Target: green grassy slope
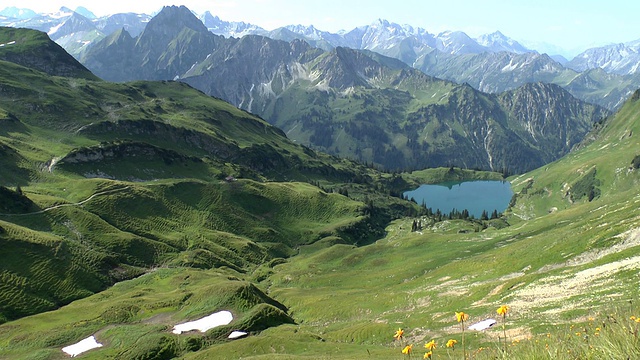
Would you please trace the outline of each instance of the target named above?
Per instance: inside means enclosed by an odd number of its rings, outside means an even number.
[[[277,257],[287,257],[294,254],[297,246],[333,236],[353,243],[367,236],[355,233],[350,228],[373,221],[362,211],[365,205],[338,194],[327,194],[316,187],[302,183],[259,183],[249,180],[231,182],[168,181],[146,184],[101,180],[65,180],[64,196],[57,195],[47,186],[30,185],[24,192],[34,204],[32,208],[1,214],[3,250],[7,260],[3,263],[2,270],[7,282],[3,284],[3,318],[8,319],[48,310],[103,289],[114,281],[140,274],[152,267],[162,265],[207,268],[225,266],[244,272]]]
[[[0,44],[7,44],[0,50],[0,60],[9,61],[33,68],[47,73],[51,75],[66,76],[96,80],[99,79],[64,50],[62,47],[51,40],[46,33],[39,31],[21,28],[0,27]]]
[[[592,136],[592,140],[579,151],[575,151],[559,161],[532,172],[517,177],[512,180],[516,191],[528,188],[519,198],[523,199],[514,207],[513,212],[524,217],[530,217],[542,215],[555,208],[561,209],[570,207],[575,202],[584,202],[589,197],[579,198],[582,188],[592,189],[599,193],[599,198],[603,200],[637,189],[638,183],[637,172],[632,165],[633,160],[640,152],[639,142],[636,135],[640,128],[636,118],[639,111],[637,92],[621,109],[616,115],[602,124]]]
[[[504,303],[511,307],[507,325],[509,340],[528,341],[522,350],[512,349],[509,358],[532,359],[596,358],[616,353],[638,356],[640,349],[627,332],[621,331],[604,341],[595,340],[600,348],[580,345],[580,340],[572,340],[576,331],[584,335],[583,328],[595,328],[592,318],[605,319],[602,326],[618,326],[606,319],[637,314],[639,254],[640,200],[638,171],[630,166],[640,147],[636,136],[640,103],[636,96],[614,117],[606,121],[591,143],[555,163],[512,180],[519,197],[507,219],[512,226],[499,230],[489,229],[477,234],[458,234],[456,221],[435,225],[420,233],[410,233],[411,220],[400,220],[387,227],[387,237],[367,247],[358,248],[341,245],[319,251],[305,250],[285,264],[278,265],[264,284],[277,299],[288,305],[299,324],[299,335],[286,342],[287,330],[266,332],[245,342],[221,344],[187,358],[224,358],[221,354],[238,353],[249,358],[335,358],[352,359],[370,356],[377,358],[397,358],[402,354],[391,336],[399,326],[407,331],[406,343],[423,343],[435,338],[442,348],[440,354],[445,357],[444,343],[450,338],[461,340],[460,328],[454,317],[455,310],[471,314],[471,323],[495,316],[495,308]],[[467,335],[467,345],[478,359],[500,357],[499,328]],[[593,166],[597,169],[595,177],[601,194],[590,201],[585,197],[571,202],[567,194]],[[563,346],[543,340],[549,330],[554,341],[561,339]],[[622,315],[612,315],[616,306],[626,309]],[[308,338],[303,334],[312,334],[320,338]],[[481,346],[490,351],[479,352]]]
[[[250,331],[260,331],[266,327],[292,321],[284,312],[286,308],[249,283],[239,280],[231,270],[204,270],[177,268],[173,269],[159,269],[136,279],[119,284],[97,295],[75,302],[72,307],[66,307],[53,313],[45,313],[20,320],[18,326],[7,325],[3,329],[0,358],[62,359],[66,357],[60,348],[74,341],[94,334],[105,346],[98,351],[91,352],[82,357],[95,359],[106,358],[130,359],[139,358],[171,358],[186,351],[193,351],[224,339],[231,330],[238,328]],[[171,329],[177,324],[207,316],[222,309],[232,312],[234,321],[227,326],[210,331],[204,336],[199,333],[179,335],[171,334]],[[31,328],[30,335],[24,336],[24,326]]]
[[[132,278],[159,266],[185,266],[204,269],[226,267],[248,274],[269,261],[295,254],[299,246],[326,239],[323,243],[367,243],[380,234],[386,220],[416,206],[388,195],[385,175],[358,164],[318,153],[289,141],[281,131],[255,116],[178,82],[139,82],[116,84],[90,79],[53,76],[12,62],[0,61],[0,120],[3,126],[0,130],[0,199],[0,237],[6,258],[0,269],[3,278],[0,322],[53,309],[105,289],[116,281]],[[378,205],[393,204],[395,208],[376,211],[363,202],[366,196]],[[330,192],[349,188],[352,198]],[[329,193],[308,183],[321,184]],[[262,278],[271,270],[261,267]],[[232,181],[222,180],[231,175]]]
[[[628,169],[637,145],[634,136],[639,102],[632,101],[615,117],[605,122],[595,140],[565,159],[514,180],[519,196],[507,220],[512,226],[498,230],[490,228],[479,233],[457,233],[465,225],[457,220],[434,224],[420,232],[410,233],[411,218],[391,222],[383,239],[363,247],[341,244],[326,247],[320,243],[299,246],[299,254],[287,260],[277,259],[244,273],[226,267],[225,276],[209,279],[215,272],[178,268],[163,270],[118,285],[108,290],[55,311],[0,325],[5,340],[1,345],[10,358],[63,358],[60,348],[94,333],[106,347],[86,353],[89,358],[144,356],[160,359],[163,352],[189,359],[262,358],[399,358],[401,346],[391,338],[398,326],[406,330],[405,343],[414,343],[418,351],[422,343],[435,338],[440,346],[440,356],[445,356],[444,342],[451,338],[461,341],[461,333],[453,312],[462,310],[470,314],[470,323],[495,316],[495,309],[504,303],[510,306],[507,328],[509,341],[526,342],[509,349],[511,359],[595,358],[620,351],[636,355],[633,345],[617,344],[627,341],[625,333],[612,334],[615,344],[600,343],[598,352],[573,339],[575,330],[595,326],[589,318],[604,319],[609,329],[618,326],[605,317],[616,304],[627,310],[623,314],[636,314],[638,309],[627,302],[638,297],[638,231],[640,220],[637,170]],[[278,326],[236,341],[221,340],[222,332],[251,327],[254,311],[238,307],[231,299],[203,301],[200,285],[189,291],[193,274],[203,274],[216,288],[239,285],[236,279],[253,282],[266,294],[287,307],[296,324]],[[553,184],[573,183],[580,175],[569,176],[577,159],[584,159],[584,166],[598,166],[597,174],[617,173],[614,169],[624,164],[626,171],[611,179],[599,176],[601,195],[590,201],[583,199],[570,203],[560,195],[550,195]],[[147,206],[155,196],[184,204],[199,202],[195,209],[210,206],[211,184],[199,184],[208,191],[191,193],[192,184],[171,183],[141,186]],[[175,323],[227,308],[243,319],[217,331],[178,337],[169,332]],[[213,186],[247,188],[240,207],[262,217],[268,216],[253,199],[253,189],[275,187],[258,193],[280,192],[292,187],[311,196],[319,191],[308,185],[261,184],[248,181]],[[477,359],[500,357],[499,328],[483,332],[467,331],[466,347]],[[118,207],[150,215],[129,227],[132,232],[145,231],[160,208],[157,204],[144,209],[122,203]],[[294,218],[323,219],[321,207],[305,216],[293,202],[289,210],[280,210]],[[446,176],[447,169],[412,175],[435,178]],[[523,195],[524,178],[533,178],[533,183]],[[546,348],[548,332],[554,341],[551,353]],[[531,216],[524,220],[520,209],[531,209]],[[170,235],[173,224],[166,224],[161,233]],[[101,204],[87,202],[87,206],[104,209]],[[27,334],[42,331],[38,340]],[[184,291],[195,293],[185,302]],[[602,149],[607,143],[617,151]],[[460,344],[452,355],[460,356]],[[549,205],[559,208],[549,214]]]

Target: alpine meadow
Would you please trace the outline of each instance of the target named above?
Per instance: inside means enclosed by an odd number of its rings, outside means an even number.
[[[199,16],[184,6],[166,6],[153,15],[127,13],[98,17],[83,7],[47,15],[7,6],[0,16],[0,359],[297,359],[640,359],[640,89],[636,42],[590,49],[568,61],[530,50],[499,32],[474,39],[459,31],[436,34],[383,20],[339,34],[293,25],[269,31],[252,24],[224,21],[208,12]],[[404,194],[426,183],[448,186],[479,180],[509,183],[513,194],[505,211],[486,209],[479,218],[463,208],[444,211]]]

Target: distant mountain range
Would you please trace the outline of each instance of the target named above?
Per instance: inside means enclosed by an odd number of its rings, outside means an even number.
[[[636,74],[640,68],[640,39],[632,42],[608,45],[607,46],[589,49],[578,55],[572,60],[565,66],[580,72],[592,69],[600,68],[610,73],[622,75]]]
[[[474,40],[462,31],[448,31],[433,35],[423,28],[415,28],[409,25],[401,25],[380,19],[369,25],[357,27],[350,31],[342,31],[338,33],[332,33],[320,30],[313,26],[291,25],[269,31],[254,25],[238,22],[226,22],[208,12],[199,18],[211,32],[227,37],[241,37],[247,35],[260,35],[279,40],[290,41],[294,39],[304,40],[313,46],[326,50],[330,50],[338,46],[375,51],[384,55],[400,58],[402,52],[406,50],[414,53],[412,57],[417,57],[424,53],[436,49],[440,51],[452,54],[461,54],[506,51],[518,53],[531,52],[516,41],[505,36],[500,32],[484,35]]]
[[[590,130],[593,124],[609,114],[606,110],[577,100],[559,86],[540,83],[521,86],[510,92],[493,95],[480,92],[469,86],[433,78],[399,60],[371,51],[338,46],[330,50],[321,50],[300,39],[284,41],[257,35],[227,38],[214,34],[185,7],[166,7],[151,20],[142,33],[134,38],[123,29],[98,42],[81,56],[81,62],[101,78],[112,81],[149,80],[178,80],[260,116],[282,129],[292,139],[330,153],[371,163],[390,169],[415,169],[427,167],[455,165],[461,167],[523,172],[554,160],[566,153]]]
[[[135,36],[141,32],[151,17],[150,15],[129,13],[112,15],[98,18],[86,8],[80,7],[74,11],[63,6],[58,12],[46,14],[37,14],[31,10],[10,7],[0,11],[0,26],[23,28],[28,28],[42,31],[48,34],[50,38],[63,47],[72,55],[77,58],[84,51],[97,41],[118,30],[123,28]]]
[[[580,99],[615,110],[640,86],[640,76],[638,72],[640,41],[590,49],[569,61],[561,56],[541,54],[526,47],[498,31],[474,39],[459,31],[448,31],[433,35],[424,29],[393,23],[380,19],[369,25],[356,27],[352,30],[335,33],[320,30],[312,26],[292,25],[269,31],[253,24],[225,21],[207,11],[198,18],[209,32],[229,38],[238,38],[248,35],[258,35],[289,42],[296,39],[303,40],[312,46],[328,51],[341,47],[372,51],[395,58],[432,76],[470,85],[481,91],[496,93],[517,88],[527,83],[546,82],[560,85]],[[63,7],[59,12],[51,14],[36,14],[31,10],[12,7],[0,11],[0,26],[25,27],[43,31],[75,57],[81,60],[86,51],[105,38],[127,41],[119,30],[124,29],[132,39],[141,33],[152,17],[144,14],[118,14],[97,18],[86,8],[79,8],[74,11]]]

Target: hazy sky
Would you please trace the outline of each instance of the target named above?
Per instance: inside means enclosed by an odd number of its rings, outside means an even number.
[[[121,12],[155,13],[165,5],[184,5],[197,13],[208,11],[226,21],[244,21],[258,25],[269,30],[289,24],[313,25],[319,29],[335,32],[341,29],[350,30],[357,26],[369,24],[379,18],[423,28],[432,33],[438,33],[445,30],[461,30],[473,37],[498,30],[521,42],[546,42],[567,49],[580,49],[612,43],[625,42],[640,39],[640,1],[630,0],[439,0],[323,0],[319,1],[299,0],[184,0],[180,1],[124,0],[91,1],[84,0],[0,0],[0,8],[11,6],[31,9],[37,12],[53,12],[64,6],[74,9],[78,6],[84,6],[99,16]]]

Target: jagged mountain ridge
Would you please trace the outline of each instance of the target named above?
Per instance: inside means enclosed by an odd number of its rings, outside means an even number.
[[[640,84],[637,76],[623,76],[615,74],[602,74],[594,70],[578,72],[562,65],[547,55],[529,52],[520,54],[509,52],[503,52],[460,55],[456,56],[435,50],[419,58],[414,62],[413,66],[430,75],[460,83],[467,83],[479,90],[493,93],[497,93],[514,89],[528,83],[537,82],[553,83],[561,86],[567,90],[574,96],[584,101],[600,105],[611,110],[618,109]]]
[[[446,31],[439,34],[431,34],[425,29],[393,23],[380,18],[371,24],[357,27],[351,30],[335,33],[319,30],[312,26],[292,25],[269,31],[255,25],[242,22],[231,22],[223,20],[207,11],[198,17],[211,32],[227,37],[241,37],[245,35],[262,35],[281,40],[290,41],[295,37],[306,41],[315,46],[327,50],[339,46],[378,51],[386,55],[385,50],[397,46],[401,43],[410,39],[419,42],[424,49],[435,49],[454,54],[475,53],[487,51],[510,51],[518,53],[530,51],[516,41],[505,36],[499,32],[483,35],[475,40],[460,31]],[[24,10],[19,14],[18,9],[6,8],[5,14],[8,18],[0,23],[0,25],[31,28],[49,33],[56,42],[61,35],[56,33],[57,28],[64,25],[67,20],[75,15],[81,16],[93,24],[103,37],[109,35],[119,29],[113,27],[120,23],[133,36],[137,36],[152,16],[141,14],[118,14],[97,18],[91,17],[92,13],[84,8],[73,10],[64,7],[56,14],[38,14]],[[75,27],[76,32],[90,32],[95,27],[84,25]],[[84,41],[95,42],[95,38],[85,38]]]
[[[108,80],[159,79],[180,79],[201,90],[261,116],[284,130],[292,139],[341,156],[346,156],[392,168],[416,168],[448,165],[519,172],[539,166],[560,156],[556,146],[543,145],[545,137],[539,134],[532,139],[524,139],[516,132],[519,113],[510,114],[498,103],[496,98],[459,85],[431,78],[401,62],[372,52],[339,47],[329,51],[322,51],[301,40],[287,42],[251,35],[238,39],[217,37],[202,27],[197,34],[199,44],[210,42],[210,46],[190,45],[191,38],[181,40],[182,49],[167,46],[193,31],[190,27],[198,19],[185,7],[165,7],[138,38],[129,41],[123,33],[123,41],[102,41],[87,53],[83,61],[101,77]],[[526,119],[527,122],[555,122],[568,119],[584,124],[571,126],[568,131],[577,133],[561,140],[563,152],[567,152],[579,137],[584,135],[593,122],[606,115],[606,111],[582,103],[583,112],[565,114],[538,112],[539,119]],[[511,140],[524,150],[520,152],[525,158],[511,157],[508,152],[496,153]],[[175,31],[156,34],[152,29],[161,23],[161,19],[171,19]],[[180,58],[180,54],[189,54],[191,61],[183,61],[170,69],[160,60]],[[91,65],[97,59],[109,63],[115,74]],[[485,139],[480,139],[480,133],[497,137],[492,146],[487,146]],[[166,49],[156,60],[145,49]],[[548,87],[550,95],[559,92],[560,88]],[[187,24],[181,28],[176,24],[179,18]],[[461,108],[453,105],[459,102],[469,105]],[[500,131],[488,129],[493,125],[500,127]],[[532,87],[524,87],[521,91],[531,91]],[[108,58],[109,54],[125,54]],[[452,100],[453,93],[460,97]]]
[[[581,66],[577,63],[579,56],[565,66],[555,57],[533,51],[498,31],[472,39],[462,32],[449,31],[438,34],[431,34],[423,29],[379,19],[370,25],[358,27],[352,30],[334,33],[319,30],[312,26],[290,26],[270,31],[248,24],[221,21],[220,29],[238,29],[242,31],[210,30],[223,36],[243,36],[249,34],[257,34],[285,41],[301,39],[316,47],[329,51],[338,46],[371,50],[400,60],[433,76],[471,85],[480,91],[495,92],[511,90],[530,82],[548,82],[560,85],[582,100],[600,105],[612,110],[617,109],[640,84],[636,77],[610,77],[606,84],[593,78],[591,83],[600,83],[603,87],[597,88],[580,86],[581,79],[592,76],[586,70],[601,67],[608,72],[619,75],[632,74],[639,60],[617,54],[617,63],[610,61],[606,67],[600,62],[590,66]],[[625,54],[638,54],[636,43],[629,43]],[[448,59],[443,63],[426,65],[436,57]],[[509,63],[501,63],[503,58],[509,58]],[[616,70],[618,66],[625,70]],[[613,87],[611,91],[602,92]],[[572,79],[578,83],[572,84]],[[618,87],[615,82],[622,84]]]
[[[438,34],[431,34],[426,30],[406,25],[401,25],[380,19],[369,25],[358,27],[352,30],[335,33],[320,30],[312,26],[291,25],[269,31],[249,23],[224,21],[208,12],[198,17],[211,32],[228,38],[256,34],[289,42],[296,39],[303,40],[313,46],[329,51],[338,46],[372,50],[400,60],[425,72],[430,75],[462,83],[468,83],[482,91],[496,92],[514,89],[529,82],[551,82],[562,86],[580,99],[606,107],[611,110],[617,109],[640,83],[637,76],[612,77],[606,83],[599,79],[590,79],[591,84],[601,84],[601,88],[585,87],[580,85],[582,79],[592,75],[583,70],[600,67],[600,62],[590,60],[590,65],[580,65],[579,59],[568,68],[562,69],[567,59],[537,54],[498,31],[472,39],[462,32],[448,31]],[[91,20],[64,7],[58,14],[35,16],[39,19],[6,19],[0,22],[12,26],[26,26],[50,32],[51,37],[78,59],[99,40],[124,28],[133,38],[141,33],[150,17],[146,15],[132,14],[119,14]],[[604,56],[610,65],[601,65],[609,72],[616,71],[616,66],[624,68],[621,73],[630,72],[638,62],[631,58],[627,59],[619,53]],[[543,67],[532,63],[523,64],[525,58],[538,57],[537,63],[544,63]],[[632,42],[624,46],[626,54],[637,53]],[[506,56],[513,59],[513,65],[501,63],[500,59]],[[583,73],[571,73],[570,68],[577,69]],[[435,58],[440,58],[439,63],[431,63]],[[575,78],[578,84],[569,83]]]
[[[589,49],[579,54],[566,64],[567,67],[582,72],[587,70],[599,68],[604,70],[609,73],[624,75],[629,75],[637,73],[640,68],[640,39],[632,42],[626,43],[614,44],[606,46]]]
[[[218,47],[223,38],[212,34],[207,29],[185,6],[171,8],[175,11],[162,11],[154,17],[140,34],[134,38],[124,29],[119,30],[97,43],[82,56],[80,60],[90,68],[100,77],[111,81],[146,80],[171,80],[182,75],[198,62],[203,60],[209,52]]]
[[[18,17],[10,16],[16,12],[6,11],[9,16],[5,19],[0,19],[0,26],[19,28],[27,28],[42,31],[48,34],[50,38],[62,46],[72,55],[79,58],[83,51],[89,48],[98,41],[124,27],[132,36],[137,36],[145,27],[151,16],[143,14],[128,13],[105,16],[99,18],[91,17],[92,13],[84,8],[80,8],[75,11],[63,6],[58,12],[47,14],[39,14],[23,11],[24,15]]]

